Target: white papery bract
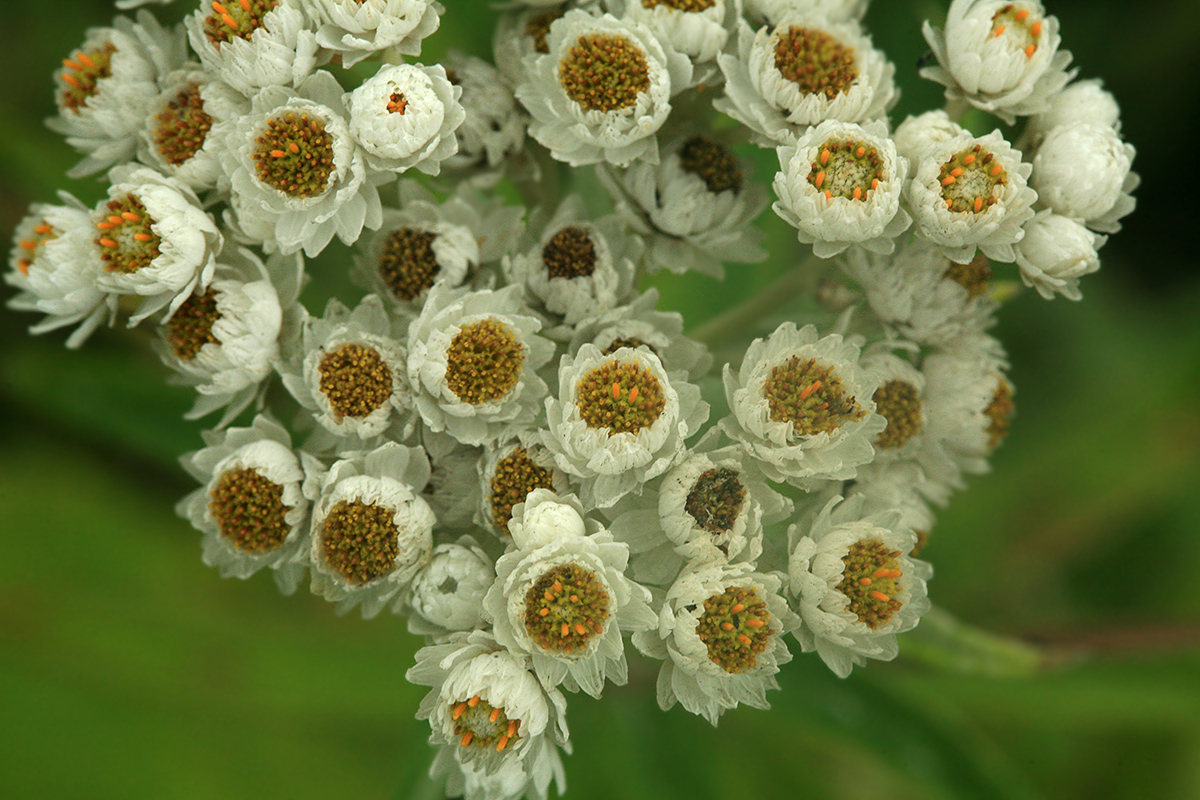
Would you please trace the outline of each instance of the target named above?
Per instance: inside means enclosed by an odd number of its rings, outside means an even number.
[[[721,430],[748,450],[768,479],[812,487],[815,481],[853,479],[858,467],[873,460],[872,438],[886,427],[886,421],[876,413],[872,396],[877,387],[876,380],[859,365],[860,346],[836,333],[821,338],[812,324],[798,330],[792,322],[784,322],[767,339],[757,339],[749,346],[737,375],[727,364],[722,375],[731,414],[720,421]],[[813,373],[814,379],[805,386],[788,386],[789,370]],[[809,399],[824,391],[829,399],[808,403]],[[767,394],[773,380],[778,388],[774,400]],[[823,429],[804,432],[815,424]],[[827,408],[817,408],[822,401]]]
[[[360,605],[364,619],[372,617],[406,588],[431,557],[433,526],[437,520],[420,493],[430,478],[429,464],[422,450],[389,442],[374,450],[355,452],[336,462],[325,473],[312,475],[305,481],[305,494],[313,503],[309,557],[313,593],[339,604],[340,613]]]
[[[84,159],[67,173],[70,178],[88,175],[132,159],[137,147],[138,135],[159,89],[156,81],[183,62],[187,48],[179,32],[165,30],[148,11],[138,13],[137,22],[125,17],[116,17],[111,27],[89,29],[84,43],[64,63],[64,71],[55,74],[55,97],[58,115],[45,120],[50,129],[65,136],[69,145],[84,155]]]
[[[921,68],[921,76],[945,84],[947,99],[964,98],[974,106],[993,113],[1012,125],[1017,116],[1026,116],[1046,111],[1054,97],[1074,75],[1066,69],[1072,57],[1069,52],[1059,50],[1058,19],[1047,14],[1038,0],[952,0],[944,32],[925,22],[923,32],[938,61],[938,65]]]
[[[364,228],[377,229],[381,223],[381,206],[376,186],[368,180],[364,156],[350,131],[342,89],[330,73],[321,71],[305,80],[296,90],[272,85],[253,96],[251,112],[232,126],[226,138],[226,177],[232,193],[226,219],[240,237],[251,243],[260,243],[267,252],[291,253],[303,249],[310,258],[324,249],[334,236],[349,244],[355,242]]]
[[[93,212],[98,257],[105,263],[96,283],[104,291],[119,295],[139,295],[144,298],[129,320],[130,327],[164,308],[169,316],[194,290],[206,287],[212,275],[216,256],[223,246],[224,239],[216,223],[202,208],[199,200],[189,187],[150,168],[130,164],[112,169],[109,175],[108,201],[100,204]]]
[[[439,175],[442,161],[458,151],[455,132],[465,118],[465,112],[458,101],[463,90],[451,83],[442,65],[426,66],[403,64],[384,65],[374,76],[349,94],[348,103],[351,133],[364,152],[368,167],[373,171],[372,181],[379,183],[412,168],[430,175]]]
[[[898,154],[914,164],[930,146],[946,142],[966,132],[964,128],[953,121],[945,111],[939,109],[908,117],[896,128],[891,137],[896,146]]]
[[[358,0],[354,3],[343,0],[310,0],[308,12],[320,25],[316,32],[316,39],[319,44],[339,57],[343,66],[349,67],[381,50],[390,50],[400,54],[416,56],[420,54],[422,41],[438,28],[444,7],[434,0]]]
[[[480,629],[484,626],[482,611],[484,595],[495,580],[493,560],[471,537],[464,536],[455,543],[440,544],[434,547],[429,561],[415,577],[403,608],[412,612],[408,626],[411,633],[433,637],[435,641],[444,640],[453,632],[468,632]]]
[[[822,17],[795,12],[786,15],[775,24],[754,31],[743,21],[739,23],[737,52],[719,56],[718,61],[726,78],[725,96],[714,101],[715,108],[750,127],[764,146],[789,145],[809,127],[830,119],[857,123],[883,118],[898,97],[893,81],[895,66],[871,42],[855,22],[830,22]],[[841,65],[829,86],[820,90],[785,75],[781,68],[790,66],[777,58],[777,48],[789,49],[780,39],[807,41],[808,36],[831,42],[836,52],[850,58],[853,66]],[[836,69],[832,64],[820,63],[822,69]]]
[[[418,412],[427,427],[434,432],[444,431],[464,443],[476,445],[510,435],[533,424],[548,389],[536,371],[549,361],[554,351],[553,345],[539,334],[543,323],[523,304],[520,287],[510,286],[498,291],[455,290],[443,284],[433,285],[421,313],[409,326],[408,371]]]
[[[204,433],[206,447],[180,459],[184,468],[204,485],[181,500],[176,510],[202,532],[203,562],[220,569],[222,577],[247,578],[264,567],[273,570],[278,587],[286,594],[292,593],[305,572],[309,503],[301,490],[306,473],[285,429],[268,417],[259,414],[249,427]]]
[[[662,710],[669,710],[676,702],[715,725],[723,712],[743,704],[762,709],[769,708],[765,691],[779,688],[774,674],[792,657],[782,637],[795,629],[799,621],[780,593],[780,576],[755,572],[752,564],[725,564],[704,562],[682,573],[667,592],[656,630],[634,634],[633,642],[644,654],[664,661],[657,680],[657,699]],[[719,627],[729,635],[727,639],[715,631]],[[722,620],[731,627],[724,630]]]
[[[835,674],[847,678],[854,665],[864,665],[867,659],[891,660],[898,654],[896,635],[915,627],[930,606],[925,582],[933,575],[931,566],[908,555],[917,544],[917,536],[911,529],[901,526],[899,510],[864,515],[861,497],[844,501],[834,496],[808,525],[792,525],[788,534],[793,546],[789,566],[792,593],[799,596],[799,612],[804,624],[795,632],[804,652],[816,651]],[[890,594],[869,587],[873,585],[889,588]]]
[[[593,520],[584,519],[583,508],[573,496],[562,498],[547,489],[537,489],[515,507],[509,526],[514,546],[496,561],[496,580],[484,601],[484,614],[493,623],[495,639],[516,655],[528,655],[541,683],[552,688],[562,683],[569,691],[581,690],[598,698],[607,679],[620,686],[628,679],[622,632],[649,630],[658,622],[649,606],[650,592],[624,575],[630,551]]]
[[[708,417],[709,405],[701,399],[698,387],[685,381],[681,373],[668,374],[657,355],[645,349],[622,346],[605,355],[595,345],[583,344],[574,358],[564,355],[559,364],[559,396],[546,399],[547,429],[543,435],[546,446],[554,453],[557,465],[581,481],[581,496],[588,507],[605,508],[677,463],[685,454],[684,443]],[[627,414],[627,423],[619,426],[605,421],[607,412]]]
[[[453,635],[448,643],[424,647],[416,653],[416,663],[404,676],[409,682],[433,687],[420,704],[416,718],[429,720],[432,731],[430,743],[441,746],[430,771],[434,777],[448,773],[447,791],[475,800],[514,800],[528,791],[530,797],[543,798],[552,779],[561,793],[566,786],[558,746],[569,751],[565,696],[557,689],[545,687],[529,670],[527,660],[508,652],[487,632]],[[511,724],[513,736],[506,736]]]
[[[401,439],[411,432],[413,420],[413,399],[406,369],[406,353],[394,324],[386,313],[378,296],[370,294],[352,311],[335,299],[330,301],[322,317],[305,316],[299,342],[280,371],[284,385],[300,405],[311,412],[315,420],[327,433],[311,445],[325,451],[342,443],[355,451],[391,429]]]
[[[921,366],[926,378],[926,409],[930,434],[942,442],[951,456],[957,471],[982,474],[990,469],[988,458],[1006,435],[1015,410],[1012,398],[1015,387],[1004,377],[1008,364],[1000,343],[984,333],[971,337],[962,337],[947,348],[929,355]],[[956,475],[955,485],[961,485],[961,479]]]
[[[1029,123],[1031,129],[1041,135],[1057,127],[1074,123],[1087,123],[1109,127],[1118,132],[1121,126],[1119,105],[1111,93],[1104,89],[1099,79],[1077,81],[1067,86],[1054,97],[1053,105],[1045,111],[1030,118]]]
[[[762,185],[752,180],[752,162],[738,157],[719,140],[691,131],[673,137],[662,146],[666,154],[658,165],[635,161],[615,181],[606,173],[600,173],[613,194],[618,209],[636,230],[650,237],[646,268],[652,271],[665,269],[678,273],[694,270],[719,278],[724,276],[723,263],[752,263],[765,259],[767,254],[760,244],[764,233],[750,225],[766,205],[767,195]]]
[[[111,323],[116,311],[117,296],[104,293],[98,284],[103,268],[95,242],[95,228],[89,211],[73,196],[61,193],[62,205],[33,204],[16,228],[5,281],[20,292],[8,302],[10,308],[41,313],[46,317],[29,328],[31,333],[38,334],[78,323],[79,327],[67,338],[67,347],[76,348],[107,318]]]
[[[517,84],[516,96],[532,116],[528,134],[551,151],[554,158],[575,166],[604,162],[622,166],[640,158],[655,163],[659,156],[655,133],[663,126],[670,111],[670,97],[688,85],[693,67],[687,57],[664,45],[646,25],[605,15],[597,17],[576,9],[555,20],[546,39],[548,51],[530,62],[526,78]],[[584,81],[593,79],[585,72],[578,76],[580,91],[591,90],[586,104],[574,99],[562,83],[575,52],[581,52],[585,43],[598,41],[616,45],[642,67],[643,86],[631,97],[604,96],[599,84],[589,87]],[[603,69],[620,71],[631,84],[634,80],[628,64],[602,64]]]
[[[1057,292],[1072,301],[1083,298],[1078,286],[1079,278],[1100,269],[1098,250],[1106,242],[1108,237],[1094,233],[1078,222],[1047,209],[1039,212],[1025,227],[1026,235],[1016,248],[1016,259],[1023,283],[1034,288],[1046,299],[1052,299]]]
[[[518,244],[518,252],[503,258],[501,264],[504,275],[510,283],[524,286],[538,306],[561,321],[568,336],[575,324],[630,300],[636,268],[635,263],[642,251],[642,240],[628,232],[622,219],[614,214],[596,218],[588,213],[580,195],[571,195],[564,200],[550,218],[546,220],[546,212],[534,213],[527,236]]]
[[[209,73],[251,98],[263,87],[298,86],[316,67],[317,43],[299,0],[266,0],[261,6],[266,11],[259,16],[252,5],[248,10],[236,2],[227,8],[228,15],[238,27],[231,27],[222,14],[208,4],[203,4],[185,20],[187,36],[193,50]]]
[[[251,250],[227,248],[218,260],[214,276],[207,289],[192,295],[164,322],[162,338],[156,348],[166,364],[178,373],[178,382],[193,387],[200,396],[185,417],[193,420],[225,406],[226,410],[217,427],[224,427],[257,397],[261,399],[264,382],[279,361],[279,341],[286,307],[292,314],[299,294],[305,264],[299,256],[273,258],[269,269]]]
[[[567,346],[567,352],[578,352],[583,344],[592,344],[604,353],[610,353],[622,346],[644,348],[658,356],[669,373],[684,372],[693,383],[704,376],[712,362],[712,357],[703,344],[682,334],[684,322],[681,314],[654,310],[660,295],[652,286],[627,305],[620,306],[584,321],[575,327],[574,333]]]
[[[1039,195],[1026,184],[1032,168],[997,130],[982,137],[973,137],[967,132],[927,147],[918,157],[905,190],[918,235],[940,245],[946,256],[957,263],[969,263],[979,249],[990,259],[1011,263],[1015,257],[1012,246],[1024,236],[1023,226],[1034,214],[1032,205]]]
[[[443,162],[447,168],[462,169],[474,167],[495,169],[503,166],[506,159],[520,152],[524,143],[528,117],[517,105],[511,86],[494,66],[483,60],[452,50],[445,61],[445,68],[452,82],[461,89],[460,101],[467,116],[455,132],[458,142],[458,151]]]
[[[1033,172],[1030,181],[1039,194],[1039,200],[1060,215],[1074,219],[1095,230],[1112,233],[1120,230],[1119,219],[1132,211],[1136,203],[1130,192],[1139,184],[1139,176],[1130,170],[1135,151],[1133,146],[1124,142],[1111,126],[1080,122],[1052,128],[1046,135],[1033,158]]]
[[[809,11],[834,21],[862,20],[868,8],[869,0],[745,0],[745,8],[748,16],[754,19],[761,18],[768,22],[775,22],[789,14],[801,10]]]
[[[978,257],[967,265],[959,265],[949,260],[935,243],[915,238],[902,243],[892,257],[859,250],[849,250],[838,263],[863,289],[871,309],[889,329],[904,339],[923,344],[940,344],[950,342],[963,334],[982,332],[993,324],[998,303],[990,297],[988,283],[991,272],[986,258]]]
[[[897,154],[895,144],[886,136],[886,123],[874,122],[863,126],[831,120],[822,123],[799,137],[794,147],[784,146],[777,150],[781,170],[775,177],[774,188],[779,200],[772,206],[776,213],[796,229],[799,242],[813,245],[813,251],[818,257],[829,258],[853,245],[876,252],[889,253],[895,249],[895,238],[911,225],[911,217],[900,206],[900,197],[908,169],[908,161]]]
[[[741,13],[741,0],[714,0],[705,7],[678,7],[670,2],[634,0],[607,0],[606,5],[620,15],[619,7],[624,6],[624,17],[647,25],[672,48],[691,57],[695,63],[711,62],[724,48],[728,35]]]
[[[249,102],[245,96],[213,77],[199,65],[192,63],[165,76],[160,82],[161,92],[149,105],[138,143],[138,160],[200,192],[216,187],[223,175],[222,160],[227,157],[225,136],[230,127],[249,110]]]
[[[481,448],[460,443],[447,433],[435,433],[419,425],[420,442],[430,461],[432,475],[422,494],[437,516],[439,528],[445,530],[464,531],[476,528],[475,515],[481,503],[479,485],[477,479],[479,462],[483,455]]]

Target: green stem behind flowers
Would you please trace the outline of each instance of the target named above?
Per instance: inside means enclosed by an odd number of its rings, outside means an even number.
[[[737,305],[713,317],[689,332],[689,336],[711,347],[715,347],[740,334],[755,330],[761,322],[798,297],[811,296],[823,271],[816,267],[821,259],[811,256],[795,267],[785,272],[759,292]]]
[[[919,625],[900,639],[903,654],[930,667],[955,672],[1001,678],[1029,677],[1060,661],[1049,652],[1022,640],[992,633],[961,622],[941,608],[933,607],[923,616]]]

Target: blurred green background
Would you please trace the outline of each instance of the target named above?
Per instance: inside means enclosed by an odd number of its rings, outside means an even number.
[[[993,468],[942,513],[925,556],[937,567],[931,595],[947,613],[972,626],[1040,645],[1045,656],[1031,669],[1016,644],[945,645],[931,619],[903,642],[901,658],[837,681],[814,656],[799,656],[783,669],[770,713],[744,709],[725,715],[717,730],[678,708],[664,715],[653,703],[651,667],[635,662],[631,687],[608,689],[602,702],[574,695],[569,710],[576,755],[567,759],[569,798],[747,798],[791,794],[814,798],[1200,798],[1200,342],[1195,193],[1186,187],[1200,81],[1200,6],[1192,0],[1152,0],[1133,7],[1115,0],[1049,0],[1084,77],[1102,77],[1124,107],[1124,134],[1138,148],[1139,209],[1105,248],[1103,270],[1084,279],[1082,304],[1021,294],[1004,308],[998,333],[1011,352],[1020,415]],[[0,312],[0,795],[17,798],[407,797],[420,790],[429,759],[428,727],[412,717],[423,691],[402,679],[418,643],[395,616],[365,622],[307,594],[282,598],[268,577],[226,582],[201,564],[195,531],[172,513],[175,501],[193,488],[175,458],[199,445],[198,427],[181,421],[190,395],[169,386],[141,331],[103,331],[78,352],[64,350],[61,335],[28,337],[33,317]],[[102,0],[9,4],[0,41],[0,229],[7,235],[32,201],[50,201],[61,187],[94,202],[100,184],[62,178],[76,156],[40,123],[53,110],[50,74],[92,25],[106,24],[114,11]],[[915,79],[921,19],[943,20],[945,4],[878,0],[867,20],[878,44],[896,60],[904,92],[898,115],[940,105],[939,88]],[[724,286],[703,278],[662,280],[667,303],[697,322],[757,289],[790,264],[788,235],[771,219],[774,262],[734,273]],[[427,52],[430,61],[449,47],[488,53],[490,12],[475,2],[455,3]],[[994,645],[1011,655],[1001,662],[981,654]]]

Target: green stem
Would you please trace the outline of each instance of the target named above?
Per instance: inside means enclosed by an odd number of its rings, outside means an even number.
[[[923,616],[919,625],[901,638],[901,647],[905,656],[948,671],[994,677],[1026,677],[1037,673],[1049,666],[1052,660],[1047,652],[1025,641],[995,634],[963,623],[944,610],[934,606]]]
[[[819,260],[813,256],[780,276],[761,291],[703,323],[687,334],[713,348],[736,335],[745,332],[798,297],[811,294],[822,271],[814,268]]]

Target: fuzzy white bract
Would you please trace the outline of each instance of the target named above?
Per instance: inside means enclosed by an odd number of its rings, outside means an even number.
[[[1026,226],[1026,235],[1016,248],[1016,260],[1024,283],[1034,288],[1046,299],[1052,299],[1056,293],[1073,300],[1080,300],[1082,295],[1078,287],[1080,277],[1099,270],[1100,264],[1098,251],[1109,238],[1092,232],[1079,222],[1046,209],[1040,212]]]
[[[1031,183],[1038,192],[1040,200],[1060,215],[1080,221],[1092,229],[1104,232],[1120,231],[1119,219],[1133,210],[1135,202],[1130,193],[1138,184],[1140,178],[1131,169],[1135,151],[1132,145],[1124,142],[1111,126],[1079,122],[1056,127],[1048,132],[1034,156]]]
[[[321,24],[316,33],[316,41],[324,48],[337,54],[343,66],[349,67],[378,51],[387,50],[406,55],[419,55],[423,40],[438,29],[443,6],[434,0],[357,0],[353,3],[342,0],[310,0],[309,13]]]

